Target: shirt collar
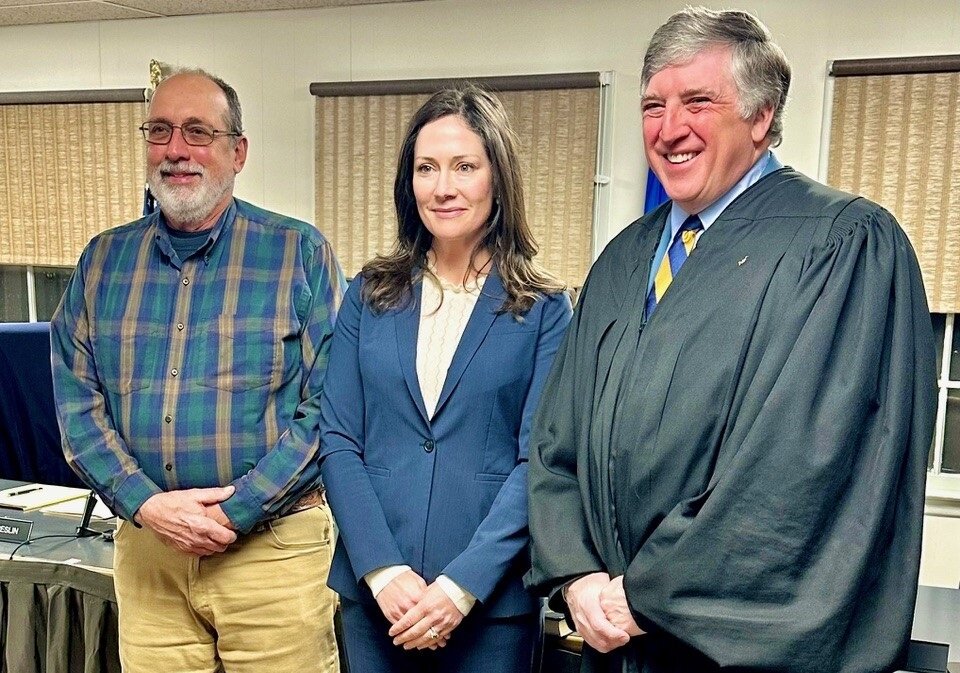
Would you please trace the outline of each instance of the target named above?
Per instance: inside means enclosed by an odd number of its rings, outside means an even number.
[[[699,216],[705,230],[709,228],[732,201],[767,174],[782,168],[782,164],[775,156],[771,150],[766,150],[750,169],[723,195],[700,212]],[[671,207],[669,218],[672,239],[689,215],[674,202]]]
[[[227,207],[219,217],[214,227],[209,230],[209,236],[201,248],[205,247],[210,248],[217,242],[226,227],[233,222],[236,216],[237,208],[236,199],[231,199]],[[174,251],[168,230],[168,226],[162,211],[158,208],[152,216],[156,218],[154,222],[156,231],[156,242],[162,252],[172,259],[174,258]]]

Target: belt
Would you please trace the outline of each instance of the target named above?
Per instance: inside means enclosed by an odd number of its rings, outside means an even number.
[[[275,518],[280,518],[284,516],[317,507],[326,505],[325,490],[321,487],[320,489],[307,493],[300,498],[281,514]]]
[[[284,517],[313,508],[326,505],[325,491],[322,487],[319,489],[305,494],[291,505],[281,512],[270,516],[257,523],[251,531],[251,533],[255,533],[262,532],[268,529],[270,523]]]

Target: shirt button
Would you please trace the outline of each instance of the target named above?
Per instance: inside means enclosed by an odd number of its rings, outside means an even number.
[[[428,453],[432,452],[435,448],[435,444],[434,440],[427,440],[423,442],[423,449]]]
[[[177,323],[176,327],[178,328],[176,329],[182,331],[184,328],[184,324],[182,323]]]
[[[165,469],[168,471],[172,471],[173,467],[174,466],[170,463],[168,463],[165,465]]]
[[[175,368],[171,370],[171,375],[175,377],[177,376],[179,372],[178,369]]]
[[[181,282],[185,286],[189,285],[189,278],[185,278],[187,277],[183,278]]]
[[[172,421],[172,417],[171,415],[167,415],[164,417],[164,421],[167,423],[171,423]]]

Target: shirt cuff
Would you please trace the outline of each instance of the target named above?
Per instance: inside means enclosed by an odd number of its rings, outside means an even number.
[[[113,509],[120,517],[133,522],[135,526],[140,527],[133,519],[142,505],[152,496],[162,492],[160,488],[144,474],[142,470],[138,470],[127,477],[113,495]]]
[[[364,579],[368,585],[374,598],[394,579],[412,568],[407,565],[394,565],[384,567],[371,571],[364,575]]]
[[[471,611],[477,600],[472,594],[465,590],[450,578],[445,575],[440,575],[436,581],[439,586],[455,605],[460,612],[465,616]]]
[[[567,603],[567,591],[570,585],[585,575],[579,575],[568,580],[553,590],[548,597],[547,602],[547,608],[557,613],[562,614],[567,625],[571,631],[576,631],[576,626],[572,617],[569,606]]]

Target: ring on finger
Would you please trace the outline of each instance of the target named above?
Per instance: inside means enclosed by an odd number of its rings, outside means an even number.
[[[430,627],[427,631],[427,635],[433,640],[437,640],[440,636],[439,634],[434,627]]]

